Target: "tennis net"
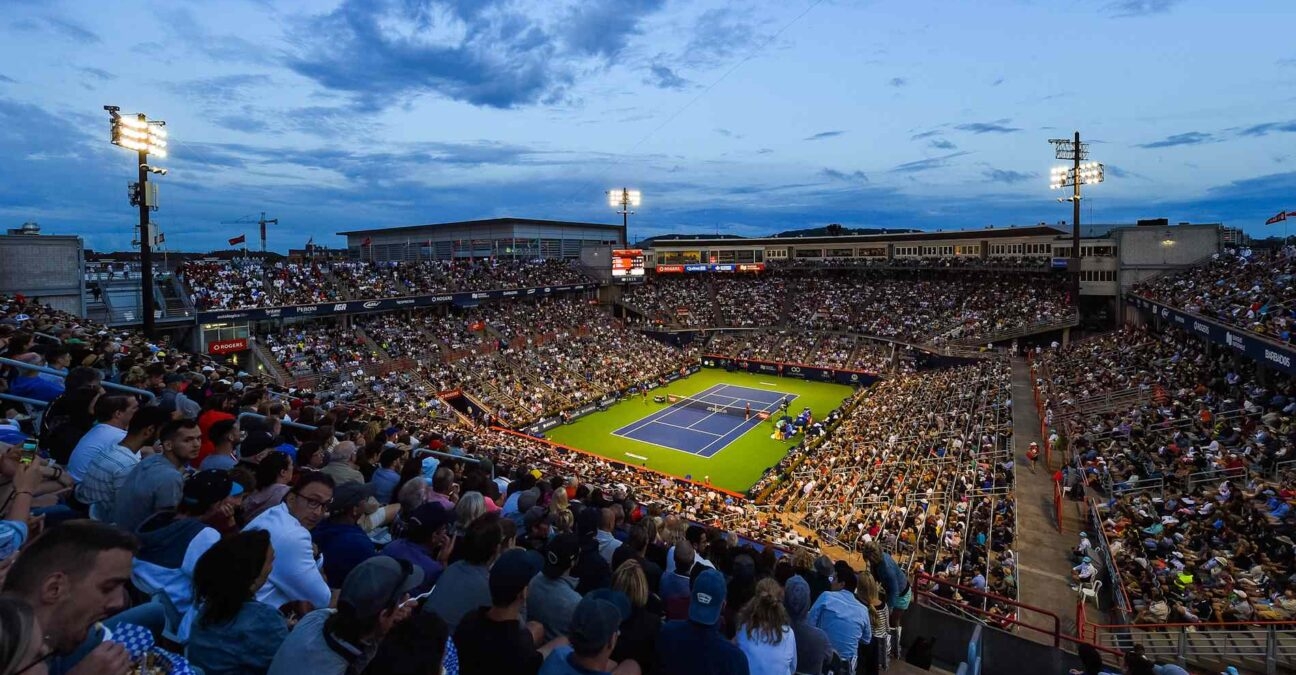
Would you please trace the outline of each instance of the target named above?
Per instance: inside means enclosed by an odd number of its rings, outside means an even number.
[[[703,410],[707,412],[734,416],[746,418],[750,414],[766,420],[770,414],[764,410],[769,404],[739,400],[735,403],[720,403],[700,398],[676,395],[668,395],[667,400],[671,404],[693,409]]]

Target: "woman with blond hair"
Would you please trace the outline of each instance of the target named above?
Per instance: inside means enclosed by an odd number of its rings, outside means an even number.
[[[889,609],[879,583],[867,569],[859,574],[856,595],[859,602],[865,606],[869,612],[872,631],[872,638],[868,644],[861,646],[860,660],[863,675],[877,675],[881,672],[887,650],[887,643],[889,628]]]
[[[789,616],[782,602],[782,589],[773,578],[765,578],[757,584],[754,596],[738,611],[735,643],[747,657],[751,675],[794,675],[797,660],[796,643]]]
[[[655,662],[655,645],[662,623],[662,615],[650,609],[650,600],[655,600],[651,594],[646,574],[638,560],[630,558],[620,565],[613,575],[612,588],[623,593],[631,600],[631,615],[621,624],[619,637],[611,657],[614,661],[621,662],[627,659],[632,659],[639,664],[643,673],[652,672]],[[660,605],[659,601],[651,604]]]

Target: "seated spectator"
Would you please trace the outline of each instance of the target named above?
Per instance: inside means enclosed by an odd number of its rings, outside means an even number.
[[[362,672],[373,657],[382,639],[395,626],[410,616],[410,590],[424,583],[421,569],[385,556],[375,556],[355,567],[343,582],[336,609],[318,609],[302,617],[275,654],[267,675],[296,675],[300,673],[315,675],[344,675],[350,672]]]
[[[450,565],[443,573],[424,606],[423,611],[436,614],[455,630],[461,619],[470,612],[490,603],[489,577],[491,565],[500,553],[503,542],[503,536],[498,514],[480,516],[469,525],[461,545],[456,544],[456,549],[462,549],[462,559]]]
[[[130,423],[139,407],[137,399],[133,396],[101,395],[94,404],[96,423],[80,440],[72,450],[66,469],[75,481],[79,482],[85,479],[85,471],[93,460],[101,453],[112,449],[119,444],[125,436]]]
[[[274,451],[267,454],[255,467],[254,472],[256,490],[245,495],[242,503],[243,517],[245,521],[252,521],[265,510],[281,503],[289,492],[293,473],[293,459],[285,453]]]
[[[785,584],[783,601],[791,623],[797,651],[795,673],[822,673],[831,659],[832,649],[826,633],[820,628],[809,623],[807,617],[811,605],[809,584],[801,576],[793,575]]]
[[[782,589],[773,578],[765,578],[757,584],[754,595],[737,613],[735,642],[746,656],[752,672],[771,675],[793,675],[796,669],[797,651],[794,633],[788,616],[782,602]]]
[[[255,599],[256,590],[264,584],[273,566],[274,552],[268,531],[258,530],[239,533],[215,544],[200,558],[193,572],[193,592],[197,608],[197,619],[192,628],[185,654],[191,664],[201,668],[205,675],[233,675],[245,673],[263,673],[268,670],[276,653],[288,635],[289,625],[278,610]]]
[[[457,651],[450,637],[448,627],[435,615],[424,613],[416,613],[408,619],[396,625],[383,639],[362,675],[382,675],[427,673],[431,675],[458,675],[459,671]]]
[[[637,675],[641,672],[637,663],[630,659],[617,664],[610,659],[617,644],[620,624],[625,617],[615,604],[590,594],[578,604],[573,613],[569,638],[570,646],[560,646],[548,655],[539,671],[541,675],[587,675],[593,673],[612,675]]]
[[[393,501],[395,491],[400,482],[400,475],[407,457],[407,453],[399,448],[386,448],[379,457],[379,464],[370,481],[377,487],[375,496],[379,503],[384,505],[389,504]]]
[[[212,452],[201,461],[200,470],[208,470],[212,469],[229,470],[238,465],[239,458],[236,448],[243,436],[236,420],[220,420],[211,426],[206,435],[206,439],[211,442],[214,447]]]
[[[269,531],[275,552],[275,561],[269,577],[257,594],[257,600],[278,608],[290,602],[305,601],[317,608],[331,607],[333,595],[319,568],[309,530],[314,527],[328,510],[333,496],[334,486],[331,477],[318,473],[303,475],[281,503],[267,509],[245,526],[244,531],[263,530]]]
[[[575,589],[578,581],[569,575],[579,551],[579,543],[575,534],[565,533],[552,538],[543,553],[544,561],[542,571],[531,581],[528,593],[527,612],[528,618],[541,624],[544,629],[544,640],[551,640],[566,634],[572,612],[582,597]]]
[[[366,514],[366,506],[374,493],[374,485],[365,483],[348,482],[335,486],[328,518],[316,525],[311,531],[311,538],[323,559],[323,573],[331,588],[339,588],[352,569],[363,561],[376,555],[376,547],[359,523]]]
[[[0,634],[6,637],[0,645],[0,673],[13,674],[29,673],[40,675],[48,672],[45,662],[47,654],[43,630],[31,606],[21,599],[10,597],[0,597]]]
[[[638,664],[643,672],[650,673],[655,669],[655,646],[662,624],[662,614],[649,604],[659,605],[659,600],[650,593],[648,580],[639,561],[631,559],[619,566],[614,574],[612,589],[625,595],[630,605],[629,615],[621,622],[617,644],[612,653],[612,659],[618,662],[631,660]]]
[[[349,482],[366,483],[365,478],[359,470],[356,462],[357,450],[356,443],[349,441],[343,441],[336,444],[330,452],[329,461],[320,471],[331,477],[337,486]]]
[[[170,420],[169,414],[156,408],[146,408],[137,412],[131,420],[125,437],[115,446],[98,454],[86,467],[84,478],[75,488],[76,500],[89,507],[90,517],[103,522],[113,523],[117,494],[125,482],[128,475],[142,461],[141,450],[147,446],[151,448],[157,441],[160,433]]]
[[[184,483],[183,496],[176,508],[159,511],[145,520],[136,531],[141,543],[133,565],[132,581],[138,589],[162,601],[166,612],[169,631],[181,645],[187,640],[194,616],[193,577],[198,561],[221,537],[221,533],[231,529],[238,495],[242,493],[241,487],[231,479],[227,472],[211,470],[196,474]]]
[[[126,673],[130,659],[122,644],[103,641],[101,632],[91,630],[95,625],[124,609],[125,587],[130,580],[132,559],[138,543],[133,536],[109,525],[87,520],[62,523],[35,538],[12,565],[4,580],[3,595],[24,601],[31,606],[43,630],[46,644],[53,656],[46,662],[51,671],[83,675]]]
[[[201,446],[201,433],[196,421],[183,419],[169,422],[163,427],[159,436],[162,451],[139,462],[129,473],[116,493],[116,501],[113,511],[114,523],[129,531],[134,531],[148,516],[159,511],[175,508],[181,500],[185,471],[197,455]]]
[[[7,393],[17,396],[47,402],[52,402],[64,393],[64,385],[62,380],[52,380],[42,376],[40,372],[32,368],[20,368],[17,374],[9,383]],[[29,352],[15,356],[14,359],[35,366],[43,366],[44,362],[40,355],[33,352]]]
[[[163,379],[164,388],[157,400],[157,407],[169,414],[174,414],[183,419],[197,419],[201,411],[199,404],[185,395],[184,390],[189,386],[190,380],[184,373],[174,372],[165,375]]]
[[[657,673],[685,675],[745,675],[750,672],[748,659],[741,649],[723,637],[718,626],[726,599],[726,584],[723,574],[713,569],[708,569],[698,575],[692,592],[687,620],[668,621],[660,630],[656,654]]]
[[[454,515],[439,504],[430,502],[419,505],[404,520],[404,526],[401,536],[385,546],[381,553],[399,560],[406,560],[424,570],[424,584],[413,591],[417,595],[423,594],[434,586],[446,568],[453,543],[449,535],[449,529]]]
[[[534,622],[523,624],[521,618],[530,581],[540,572],[540,563],[535,553],[521,549],[511,549],[500,556],[489,571],[489,603],[465,614],[454,632],[454,639],[460,660],[461,675],[493,675],[497,673],[514,673],[525,675],[537,673],[545,657],[557,646],[567,640],[543,643],[543,627]],[[436,599],[434,594],[428,605]]]

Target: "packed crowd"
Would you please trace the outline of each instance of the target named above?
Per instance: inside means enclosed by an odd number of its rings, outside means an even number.
[[[261,339],[273,358],[291,376],[313,375],[334,378],[344,373],[354,373],[364,365],[378,362],[379,356],[363,338],[354,331],[326,322],[313,322],[306,324],[295,324],[285,325],[277,331],[264,334]]]
[[[1208,262],[1179,273],[1164,276],[1136,286],[1132,292],[1177,308],[1286,342],[1292,342],[1292,329],[1296,322],[1296,247],[1287,246],[1274,251],[1262,252],[1247,249],[1230,249],[1214,255]]]
[[[1117,333],[1042,352],[1037,359],[1037,380],[1055,450],[1066,459],[1065,469],[1054,476],[1072,499],[1093,498],[1102,532],[1088,531],[1077,546],[1075,580],[1081,583],[1112,574],[1117,605],[1138,623],[1236,622],[1296,619],[1296,548],[1292,543],[1296,533],[1296,472],[1290,471],[1294,441],[1291,417],[1296,410],[1296,381],[1270,372],[1260,378],[1253,365],[1224,353],[1211,354],[1199,340],[1174,328],[1159,332],[1130,327]]]
[[[5,384],[51,402],[43,411],[12,409],[0,434],[0,672],[124,675],[129,672],[289,673],[646,673],[853,672],[856,661],[876,672],[892,623],[912,597],[905,574],[890,556],[870,549],[861,570],[800,549],[782,558],[742,537],[806,543],[764,509],[703,486],[571,452],[501,431],[407,422],[334,403],[278,396],[252,378],[140,338],[82,324],[35,306],[0,306],[0,338],[7,353],[28,364],[65,362],[64,348],[79,362],[55,383],[19,367]],[[142,367],[147,396],[103,388]],[[34,344],[29,329],[55,336],[63,343]]]
[[[911,268],[956,269],[1002,268],[1028,270],[1046,270],[1050,268],[1052,259],[1048,257],[1001,256],[997,257],[961,256],[956,258],[938,257],[903,257],[888,259],[882,257],[869,259],[804,259],[794,258],[770,261],[766,264],[773,269],[797,268],[808,269]]]
[[[862,336],[801,330],[778,330],[714,332],[706,346],[706,353],[746,360],[758,360],[878,373],[888,373],[898,368],[902,372],[912,372],[912,362],[896,360],[892,343],[870,340]]]
[[[801,522],[831,542],[854,550],[877,545],[916,572],[1009,597],[1017,596],[1016,559],[1012,551],[1016,523],[1011,445],[1012,423],[1008,364],[999,361],[880,381],[862,393],[863,401],[845,414],[838,427],[821,443],[791,454],[754,489],[779,510],[799,515]],[[938,595],[952,597],[954,586],[939,584],[931,590]],[[986,610],[1008,616],[1012,608],[993,602]]]
[[[649,321],[656,325],[702,328],[713,327],[717,325],[709,288],[706,282],[687,277],[674,277],[662,274],[647,282],[628,286],[623,298],[625,302],[647,316]]]
[[[350,261],[264,262],[250,258],[227,261],[186,262],[178,270],[178,275],[188,288],[195,307],[203,311],[318,303],[354,299],[372,299],[455,292],[552,286],[585,282],[589,280],[573,262],[565,260],[537,260],[490,259],[420,262]]]

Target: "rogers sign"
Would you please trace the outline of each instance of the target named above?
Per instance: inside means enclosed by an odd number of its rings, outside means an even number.
[[[215,341],[208,344],[208,353],[215,355],[223,355],[246,350],[248,347],[248,341],[245,337],[241,339],[236,339]]]

